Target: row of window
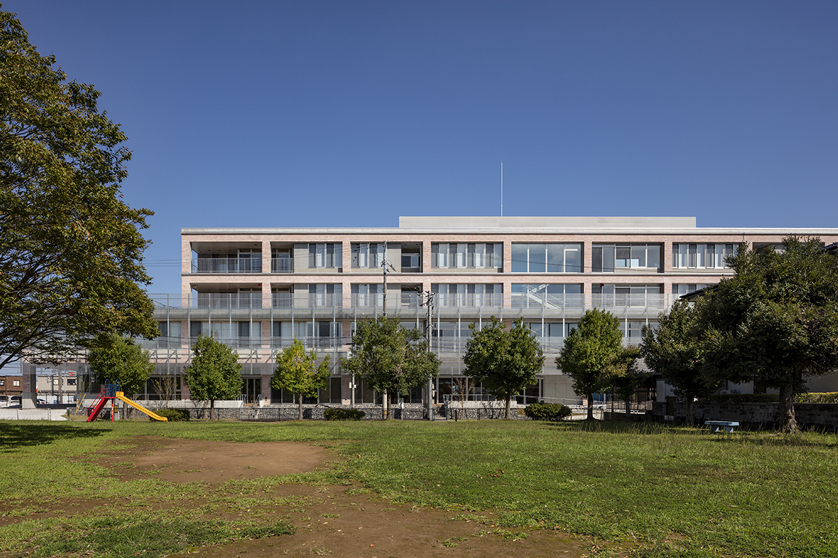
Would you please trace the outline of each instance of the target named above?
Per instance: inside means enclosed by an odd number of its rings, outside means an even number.
[[[512,243],[511,272],[516,273],[583,273],[583,251],[581,243]],[[501,269],[503,260],[503,243],[431,243],[431,268],[436,269]],[[620,269],[657,270],[661,267],[662,244],[615,243],[611,244],[593,244],[592,249],[592,272],[615,272]],[[734,253],[735,245],[708,243],[697,244],[673,243],[672,248],[672,266],[676,269],[722,269],[727,267],[726,259]],[[258,249],[241,249],[236,253],[199,256],[193,261],[193,273],[242,273],[261,272],[261,257]],[[309,243],[308,247],[309,269],[342,268],[342,243]],[[385,243],[351,243],[352,268],[381,268],[386,256]],[[272,272],[281,273],[294,271],[290,251],[273,250]],[[422,265],[419,251],[402,253],[402,268],[418,270]]]

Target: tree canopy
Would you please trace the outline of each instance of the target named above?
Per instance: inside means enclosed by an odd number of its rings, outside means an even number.
[[[184,370],[184,378],[194,400],[210,401],[211,415],[214,411],[214,402],[218,399],[233,399],[240,394],[243,381],[239,373],[242,367],[238,362],[238,357],[235,351],[226,345],[208,336],[199,336],[193,348],[193,356],[192,363]]]
[[[798,432],[793,403],[795,394],[806,390],[806,378],[824,374],[838,368],[838,258],[824,251],[820,239],[788,237],[783,241],[781,251],[768,247],[755,250],[743,244],[728,263],[736,274],[714,287],[701,314],[705,345],[704,372],[712,376],[736,382],[752,381],[780,391],[779,420],[786,431]]]
[[[704,354],[703,332],[701,328],[700,311],[706,301],[699,300],[694,307],[686,301],[677,301],[667,313],[661,313],[658,326],[644,328],[640,351],[648,368],[654,372],[661,375],[672,388],[675,395],[686,402],[686,418],[688,424],[694,424],[693,403],[696,398],[705,397],[715,392],[720,386],[721,380],[702,373]]]
[[[122,391],[131,396],[142,391],[147,381],[155,369],[155,365],[149,361],[149,353],[145,351],[131,339],[117,334],[111,334],[100,337],[95,347],[90,350],[88,361],[97,381],[101,383],[107,382],[120,384]]]
[[[282,389],[293,392],[298,398],[298,420],[303,420],[303,397],[315,395],[319,389],[325,388],[330,376],[328,355],[320,364],[316,365],[317,355],[315,351],[306,354],[303,343],[298,339],[294,339],[293,344],[277,353],[277,364],[271,380],[271,386],[276,389]]]
[[[622,352],[622,334],[618,318],[606,311],[602,311],[596,308],[585,312],[577,328],[573,329],[567,337],[560,354],[556,359],[556,366],[573,379],[573,388],[576,394],[587,397],[588,402],[587,419],[593,421],[593,394],[598,393],[610,387],[612,378],[609,369],[620,356]]]
[[[544,360],[543,352],[534,334],[524,322],[522,318],[518,319],[509,330],[493,315],[491,321],[478,331],[471,323],[470,328],[473,332],[466,345],[466,352],[463,358],[465,366],[464,374],[477,382],[482,382],[487,391],[499,399],[505,400],[505,418],[510,418],[511,398],[519,394],[527,387],[537,382],[537,374],[542,371]]]
[[[375,319],[358,322],[353,338],[351,356],[342,360],[342,367],[354,377],[361,377],[368,387],[380,393],[391,391],[403,394],[409,393],[410,388],[423,386],[430,379],[437,376],[440,364],[437,355],[428,351],[428,345],[419,329],[407,329],[401,325],[398,318],[381,316]],[[388,409],[383,409],[386,417]]]
[[[140,286],[150,282],[142,263],[142,253],[148,243],[141,234],[149,209],[132,209],[121,200],[120,183],[127,177],[126,164],[132,153],[123,145],[127,136],[96,107],[100,93],[90,85],[69,81],[52,56],[41,56],[29,42],[27,33],[12,13],[0,11],[0,202],[0,354],[5,354],[0,366],[24,356],[35,362],[53,362],[62,355],[68,356],[100,334],[115,333],[152,338],[157,335],[152,303]]]
[[[631,410],[630,405],[632,397],[647,384],[652,375],[638,366],[640,351],[636,346],[623,347],[620,353],[606,366],[606,372],[611,378],[611,387],[616,396],[625,403],[625,415],[626,421],[631,420]]]

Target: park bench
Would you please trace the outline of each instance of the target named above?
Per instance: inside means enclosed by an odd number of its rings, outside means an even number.
[[[713,433],[717,432],[721,428],[723,428],[725,433],[730,433],[734,431],[739,425],[739,423],[734,421],[726,421],[708,420],[704,422],[709,428],[710,432]]]

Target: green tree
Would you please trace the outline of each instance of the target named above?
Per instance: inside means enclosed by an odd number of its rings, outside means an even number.
[[[0,366],[25,356],[35,362],[54,361],[58,355],[71,356],[101,333],[115,333],[154,338],[158,333],[153,317],[153,305],[141,287],[150,281],[142,264],[142,254],[148,243],[141,234],[150,210],[129,208],[121,199],[120,185],[127,175],[125,166],[130,157],[122,130],[97,109],[98,92],[90,85],[69,81],[52,56],[41,56],[29,42],[27,33],[12,13],[0,11],[0,355]]]
[[[235,351],[226,345],[208,336],[199,336],[193,348],[193,356],[192,363],[184,370],[184,378],[191,394],[192,399],[203,401],[210,400],[210,417],[214,416],[214,404],[217,399],[233,399],[240,394],[243,381],[239,373],[242,365],[238,363],[238,356]]]
[[[466,352],[463,358],[465,366],[464,374],[470,377],[476,382],[482,382],[484,387],[497,398],[505,401],[505,418],[510,419],[511,398],[522,392],[526,387],[537,382],[537,375],[542,371],[544,362],[543,352],[534,334],[524,322],[523,318],[517,319],[508,331],[502,322],[492,315],[491,321],[480,330],[476,330],[473,324],[469,326],[473,333],[466,345]]]
[[[771,248],[754,250],[743,244],[728,263],[735,273],[732,278],[721,281],[710,293],[707,304],[702,310],[705,345],[704,369],[716,377],[738,382],[752,380],[761,385],[779,390],[779,421],[785,431],[795,433],[799,431],[793,405],[795,395],[806,390],[806,379],[833,371],[838,367],[838,258],[824,251],[820,239],[789,237],[783,240],[781,251]]]
[[[312,350],[307,356],[303,343],[298,339],[294,339],[293,344],[277,353],[277,364],[271,380],[271,386],[276,389],[282,389],[293,392],[298,397],[298,420],[303,420],[303,397],[316,395],[318,390],[325,387],[330,377],[329,362],[328,355],[320,364],[316,366],[317,354]]]
[[[96,344],[89,352],[88,361],[97,382],[119,383],[122,391],[132,397],[143,389],[147,381],[155,369],[155,365],[149,361],[149,352],[145,351],[131,339],[117,334],[111,334],[99,337]]]
[[[556,366],[573,379],[573,388],[577,395],[585,396],[588,401],[587,420],[593,420],[593,394],[598,393],[610,387],[613,369],[608,369],[620,355],[622,350],[622,336],[619,319],[608,312],[597,309],[593,309],[585,312],[577,328],[568,335],[560,354],[556,359]]]
[[[428,351],[428,345],[419,329],[407,329],[400,324],[398,317],[390,318],[382,316],[373,320],[369,320],[358,323],[353,339],[352,351],[350,357],[342,360],[342,367],[354,377],[361,377],[369,388],[385,395],[389,392],[407,394],[411,388],[421,386],[438,375],[440,361],[435,354]],[[382,410],[384,419],[389,417],[388,405],[384,405]]]
[[[631,421],[631,411],[630,407],[631,399],[637,392],[645,386],[651,376],[649,372],[640,369],[637,362],[640,357],[639,347],[623,347],[623,349],[606,367],[606,372],[611,378],[611,385],[615,395],[625,403],[625,421]]]
[[[648,368],[654,372],[661,375],[672,388],[675,395],[686,403],[686,419],[689,426],[694,423],[693,403],[696,398],[705,397],[715,392],[720,386],[720,380],[702,373],[704,346],[702,340],[703,334],[699,317],[704,301],[699,299],[694,307],[686,301],[677,301],[669,311],[659,316],[659,324],[655,327],[644,327],[640,351]]]

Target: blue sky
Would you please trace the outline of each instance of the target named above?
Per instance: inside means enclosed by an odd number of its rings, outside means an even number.
[[[123,127],[134,155],[123,190],[127,203],[155,210],[145,235],[154,242],[145,255],[154,281],[148,292],[178,292],[181,227],[397,227],[398,215],[495,215],[499,213],[499,164],[504,162],[504,215],[696,215],[699,226],[786,227],[835,227],[838,167],[838,2],[561,2],[362,2],[67,1],[11,0],[2,8],[17,13],[41,54],[53,54],[71,79],[94,84],[102,93],[99,106]]]

